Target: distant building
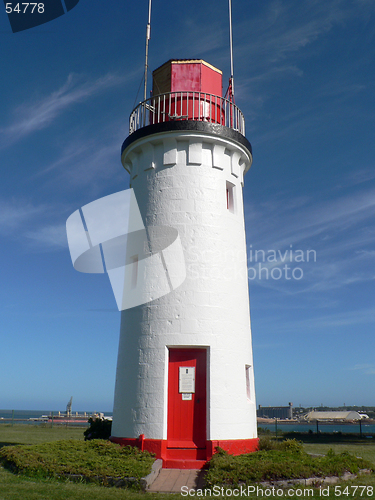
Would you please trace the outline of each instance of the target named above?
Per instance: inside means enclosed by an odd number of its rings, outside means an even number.
[[[354,411],[312,411],[305,415],[304,419],[308,421],[317,421],[315,420],[324,421],[346,421],[361,420],[362,416],[358,412]]]
[[[293,405],[290,401],[289,406],[278,406],[274,407],[268,406],[263,406],[259,405],[257,412],[257,418],[268,418],[289,419],[293,419]]]

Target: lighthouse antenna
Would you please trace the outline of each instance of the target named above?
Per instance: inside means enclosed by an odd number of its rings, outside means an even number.
[[[231,74],[229,82],[229,98],[231,102],[234,95],[234,83],[233,56],[233,47],[232,26],[232,7],[231,0],[229,0],[229,24],[230,46],[230,58]]]
[[[150,37],[151,27],[151,1],[153,0],[149,0],[148,21],[146,31],[146,45],[145,60],[145,64],[144,85],[144,102],[147,98],[147,86],[148,66],[148,49]]]

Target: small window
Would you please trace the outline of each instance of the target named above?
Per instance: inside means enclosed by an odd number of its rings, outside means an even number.
[[[249,401],[251,400],[250,381],[250,372],[251,366],[249,365],[245,365],[246,383],[246,390],[247,400]]]
[[[234,192],[235,186],[229,182],[226,182],[226,200],[227,208],[230,212],[234,213],[235,211]]]
[[[131,279],[131,288],[133,289],[137,287],[138,273],[138,255],[136,255],[131,257],[132,262],[132,266],[131,271],[132,272]]]

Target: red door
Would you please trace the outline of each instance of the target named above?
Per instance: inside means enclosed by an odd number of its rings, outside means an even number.
[[[168,448],[206,448],[206,349],[185,349],[169,349],[168,397]]]

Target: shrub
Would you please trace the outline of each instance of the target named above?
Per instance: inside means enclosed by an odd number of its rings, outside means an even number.
[[[259,427],[257,429],[258,436],[261,435],[271,435],[271,430],[267,428],[263,428]]]
[[[258,448],[259,451],[270,450],[278,450],[294,452],[299,453],[304,453],[303,443],[294,439],[288,439],[284,441],[277,441],[272,439],[268,437],[262,437],[259,439]]]
[[[100,417],[94,418],[90,417],[88,421],[90,425],[84,432],[85,440],[100,439],[108,439],[111,435],[111,430],[112,422],[111,420],[99,418]]]
[[[261,438],[259,444],[259,451],[252,453],[237,456],[233,456],[221,450],[212,457],[206,477],[206,483],[209,488],[216,485],[235,486],[268,480],[269,481],[284,479],[308,478],[314,476],[341,475],[346,471],[356,473],[361,468],[374,469],[372,464],[347,453],[337,455],[331,450],[325,457],[313,457],[306,453],[301,442],[294,440],[288,440],[280,442],[265,438]]]
[[[122,446],[103,440],[82,441],[74,440],[66,440],[34,445],[27,445],[8,446],[0,449],[0,459],[5,466],[16,472],[32,477],[68,477],[72,475],[80,475],[86,480],[96,480],[100,478],[104,479],[110,477],[129,477],[140,478],[150,473],[154,459],[151,454],[128,446]]]

